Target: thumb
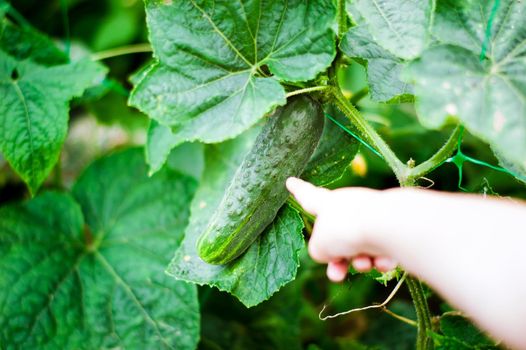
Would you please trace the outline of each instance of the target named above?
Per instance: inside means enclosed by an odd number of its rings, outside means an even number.
[[[308,212],[313,215],[317,215],[319,208],[323,207],[325,197],[328,191],[326,189],[317,187],[308,182],[302,180],[294,177],[289,177],[286,182],[286,186],[289,191],[295,198],[300,205]]]

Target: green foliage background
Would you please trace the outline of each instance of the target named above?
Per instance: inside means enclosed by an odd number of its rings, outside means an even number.
[[[246,7],[246,18],[233,10],[227,22],[224,12],[210,12],[203,1],[73,0],[21,0],[0,2],[0,349],[194,349],[414,349],[416,328],[380,311],[369,311],[322,322],[317,315],[325,304],[329,314],[382,301],[396,282],[379,283],[373,276],[354,274],[342,286],[327,283],[323,266],[313,263],[306,254],[304,239],[309,233],[309,220],[290,205],[284,206],[273,223],[240,260],[226,266],[207,266],[195,253],[195,242],[266,115],[285,102],[287,92],[326,83],[325,71],[337,56],[336,1],[314,0],[311,7],[302,1],[269,1],[266,8]],[[344,93],[356,102],[357,109],[391,146],[402,161],[423,162],[442,146],[451,131],[451,120],[456,112],[467,129],[462,146],[463,152],[486,163],[505,166],[519,176],[525,175],[526,133],[524,25],[524,4],[504,0],[493,15],[493,1],[378,1],[356,0],[345,5],[350,30],[339,37],[341,51],[347,56],[336,76]],[[396,178],[385,162],[327,119],[321,143],[303,177],[326,187],[359,186],[386,188],[399,185]],[[432,339],[438,349],[485,349],[498,347],[428,289],[428,303],[435,316]],[[463,168],[463,189],[477,193],[526,198],[523,185],[508,174],[468,163]],[[445,163],[417,184],[451,192],[459,190],[457,168]],[[409,319],[416,318],[408,291],[402,290],[388,309]],[[223,27],[208,31],[211,22],[233,24],[242,30],[227,32],[230,45],[220,45]],[[358,132],[338,109],[328,104],[325,112],[352,132]],[[494,30],[488,45],[484,28],[492,15]],[[366,169],[351,161],[357,152]],[[120,47],[131,48],[132,54],[119,54]]]

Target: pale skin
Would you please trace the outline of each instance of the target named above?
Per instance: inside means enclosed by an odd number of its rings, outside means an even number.
[[[367,271],[374,267],[381,271],[391,270],[399,264],[404,270],[426,282],[451,304],[463,312],[482,328],[514,349],[526,349],[526,203],[509,199],[485,197],[477,195],[447,193],[429,190],[402,188],[383,191],[364,188],[344,188],[330,191],[295,178],[288,178],[287,187],[304,209],[316,217],[308,248],[312,259],[327,264],[327,277],[335,282],[344,281],[350,263],[356,270]]]

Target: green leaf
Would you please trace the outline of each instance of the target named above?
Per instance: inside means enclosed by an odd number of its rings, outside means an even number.
[[[488,142],[496,152],[520,168],[526,167],[526,49],[526,23],[524,19],[526,12],[526,3],[515,1],[501,1],[493,19],[486,51],[482,51],[488,19],[493,11],[493,1],[487,0],[479,2],[439,2],[434,32],[438,38],[454,44],[446,44],[431,48],[422,54],[422,58],[411,65],[407,75],[416,83],[417,109],[421,122],[428,127],[438,128],[452,118],[460,120],[471,133]],[[458,23],[463,23],[462,27],[458,27]]]
[[[486,32],[488,21],[493,10],[494,1],[482,0],[484,1],[472,1],[474,0],[460,2],[453,0],[442,0],[437,2],[436,6],[434,24],[432,30],[432,35],[442,43],[463,47],[473,52],[478,55],[481,53],[483,43],[486,37]],[[496,12],[497,16],[493,19],[491,35],[493,37],[495,33],[499,31],[498,28],[502,25],[501,21],[505,19],[506,14],[504,12],[511,10],[510,6],[513,1],[506,0],[498,3],[500,3],[500,10]],[[487,48],[491,51],[491,46]]]
[[[146,160],[150,168],[148,173],[153,174],[160,170],[167,161],[172,168],[176,168],[188,174],[199,180],[203,170],[204,164],[204,152],[203,145],[199,143],[185,143],[178,146],[178,142],[175,140],[174,135],[169,128],[160,124],[152,119],[148,129],[146,147]]]
[[[361,18],[365,21],[372,36],[377,43],[397,57],[404,59],[413,59],[418,57],[427,44],[433,8],[433,0],[356,0],[354,6],[360,12]]]
[[[440,329],[442,334],[431,332],[431,336],[434,341],[436,350],[458,350],[456,349],[466,350],[473,349],[473,350],[486,349],[484,350],[500,349],[501,347],[495,345],[495,342],[490,339],[481,331],[474,326],[467,318],[454,314],[446,313],[440,317]]]
[[[0,0],[0,17],[4,17],[8,10],[10,6],[5,0]]]
[[[489,339],[483,332],[476,327],[466,318],[458,315],[450,314],[445,314],[440,317],[440,327],[443,334],[448,337],[458,339],[463,343],[478,347],[483,346],[489,346],[494,345],[494,342]]]
[[[221,144],[208,146],[205,152],[205,168],[204,175],[191,207],[191,219],[181,246],[176,252],[167,272],[175,278],[199,284],[206,284],[231,293],[247,307],[256,305],[267,299],[284,285],[294,279],[299,263],[298,253],[304,246],[302,234],[303,223],[297,212],[287,206],[283,207],[274,221],[240,258],[226,265],[209,265],[199,258],[196,247],[196,242],[208,223],[210,217],[218,205],[229,182],[254,140],[254,133],[252,129],[249,133]]]
[[[500,166],[506,169],[511,172],[515,178],[525,183],[526,183],[526,165],[525,163],[524,166],[519,165],[521,164],[511,162],[505,158],[500,154],[495,152],[494,154],[497,159],[498,159]]]
[[[145,144],[146,152],[146,160],[150,167],[149,174],[153,174],[160,170],[167,160],[173,148],[182,142],[174,135],[174,134],[169,127],[163,125],[154,120],[151,120],[148,128],[146,146]]]
[[[170,256],[171,251],[181,238],[189,216],[188,206],[195,188],[195,182],[188,177],[166,170],[151,178],[146,177],[146,168],[141,150],[128,150],[100,160],[89,167],[74,186],[74,200],[69,194],[45,193],[28,202],[0,208],[0,294],[0,343],[8,348],[25,349],[100,349],[114,348],[133,349],[195,349],[199,334],[199,318],[196,287],[175,281],[163,273],[163,269]]]
[[[315,152],[310,160],[301,176],[304,179],[318,186],[324,186],[340,179],[358,151],[359,147],[358,141],[339,127],[339,126],[327,118],[325,121],[324,128],[320,141]],[[342,118],[341,113],[335,109],[329,109],[330,115],[347,128],[353,131],[353,128],[346,118]]]
[[[367,77],[370,87],[371,98],[375,101],[384,102],[392,100],[396,97],[413,94],[411,85],[400,80],[401,72],[405,65],[405,63],[402,59],[397,57],[376,43],[367,29],[363,24],[350,29],[343,38],[340,44],[340,49],[349,57],[364,59],[368,61],[367,68]]]
[[[38,65],[26,60],[19,61],[0,51],[0,94],[2,98],[0,102],[0,150],[13,168],[27,184],[32,194],[36,192],[56,163],[67,132],[68,116],[68,101],[76,96],[80,96],[85,89],[92,85],[105,74],[105,68],[99,64],[88,60],[82,60],[68,64],[49,67]]]
[[[0,11],[0,49],[18,60],[30,59],[37,63],[44,65],[53,65],[64,64],[68,62],[68,57],[61,50],[57,48],[55,44],[51,39],[32,28],[27,26],[18,26],[14,24]],[[6,11],[9,6],[7,5]]]
[[[167,165],[170,169],[175,170],[181,173],[189,176],[199,181],[201,178],[204,171],[205,163],[204,154],[205,148],[203,144],[199,143],[184,143],[173,150],[168,158]]]
[[[158,122],[171,128],[174,133],[173,144],[189,141],[220,142],[238,135],[252,126],[263,116],[286,102],[284,89],[279,81],[309,81],[329,66],[335,55],[334,34],[331,28],[335,18],[335,8],[332,0],[317,0],[308,2],[279,0],[265,3],[261,1],[218,1],[210,2],[201,0],[179,1],[146,0],[147,21],[154,53],[158,60],[138,82],[130,98],[130,103],[142,110]]]

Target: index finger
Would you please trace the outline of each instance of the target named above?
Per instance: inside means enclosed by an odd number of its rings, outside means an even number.
[[[300,205],[308,212],[313,215],[317,215],[320,209],[324,204],[325,200],[325,196],[328,190],[315,186],[310,183],[294,177],[289,177],[286,182],[286,186],[289,191],[295,198]]]

